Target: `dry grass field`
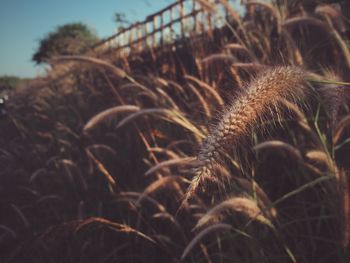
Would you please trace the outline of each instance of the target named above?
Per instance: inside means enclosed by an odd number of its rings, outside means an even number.
[[[350,83],[350,27],[346,1],[333,5],[326,1],[312,5],[310,1],[247,1],[245,14],[240,16],[231,8],[224,27],[195,36],[184,37],[163,47],[149,48],[120,57],[112,53],[57,57],[52,61],[56,66],[45,78],[37,79],[11,93],[7,106],[8,115],[0,119],[0,262],[76,263],[81,262],[221,262],[350,262],[350,197],[349,193],[350,159],[350,111],[349,107]],[[210,12],[218,12],[210,1],[196,1]]]

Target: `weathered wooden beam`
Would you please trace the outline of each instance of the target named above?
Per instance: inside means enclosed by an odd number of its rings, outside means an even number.
[[[206,16],[207,23],[208,29],[208,33],[211,38],[213,37],[212,22],[212,17],[210,13],[207,13]]]
[[[197,14],[196,12],[193,16],[193,24],[194,22],[193,27],[193,31],[196,32],[197,32]],[[196,1],[192,1],[192,11],[193,13],[196,9]]]
[[[163,14],[165,13],[161,13],[160,16],[160,27],[161,29],[160,33],[161,31],[160,41],[160,45],[163,46],[164,40],[164,28],[165,30],[164,25],[164,21]]]
[[[184,33],[185,28],[184,21],[185,17],[184,19],[184,3],[182,0],[179,5],[180,10],[179,11],[180,16],[179,16],[181,27],[181,35],[183,38],[185,31]]]
[[[150,24],[151,23],[147,22],[146,27],[146,31],[145,40],[148,48],[149,46],[150,48],[149,39],[151,35],[152,34],[148,32],[151,32],[150,28]]]
[[[153,15],[152,24],[152,32],[154,32],[158,29],[157,28],[156,22],[158,15],[155,15],[154,17]],[[152,47],[155,47],[156,45],[157,40],[156,38],[156,34],[152,34]]]
[[[141,24],[139,24],[138,29],[138,33],[137,31],[138,37],[137,35],[137,40],[141,39],[143,36],[143,25]],[[138,52],[142,50],[143,48],[143,43],[140,41],[138,41],[138,47],[137,45]]]

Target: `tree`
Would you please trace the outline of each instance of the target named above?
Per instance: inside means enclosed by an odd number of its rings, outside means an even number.
[[[82,23],[69,23],[59,27],[53,32],[48,33],[44,38],[40,40],[38,49],[33,56],[32,60],[38,64],[45,62],[52,57],[62,55],[74,55],[79,54],[86,50],[92,45],[98,42],[99,40],[95,32],[92,31],[89,27]]]

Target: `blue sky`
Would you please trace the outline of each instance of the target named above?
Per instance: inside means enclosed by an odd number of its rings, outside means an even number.
[[[112,15],[116,12],[121,12],[125,13],[127,19],[131,21],[139,21],[144,19],[148,15],[166,6],[175,0],[71,0],[0,0],[0,32],[1,36],[0,53],[0,75],[16,75],[22,77],[35,77],[40,70],[40,67],[36,66],[31,61],[31,57],[37,48],[40,39],[44,37],[47,33],[54,30],[57,26],[73,22],[82,22],[95,29],[100,38],[106,37],[114,33],[115,27]]]

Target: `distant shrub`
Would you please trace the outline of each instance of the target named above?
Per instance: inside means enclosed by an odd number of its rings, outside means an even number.
[[[58,27],[55,31],[48,34],[42,39],[40,41],[38,49],[33,56],[32,60],[38,64],[45,62],[49,59],[54,56],[63,55],[73,55],[81,53],[85,50],[90,46],[94,44],[99,40],[95,32],[92,31],[89,27],[82,23],[70,23]]]

